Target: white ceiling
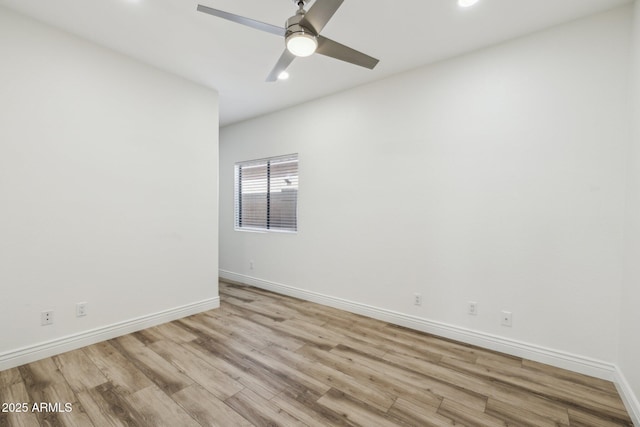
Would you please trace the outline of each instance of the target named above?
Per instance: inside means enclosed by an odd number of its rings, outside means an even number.
[[[291,0],[0,0],[0,4],[195,82],[218,90],[220,94],[220,122],[225,125],[291,106],[423,65],[484,47],[627,3],[632,0],[483,0],[471,9],[460,9],[455,0],[423,0],[405,3],[395,0],[346,0],[322,32],[325,36],[380,59],[380,64],[373,71],[319,55],[296,59],[290,68],[291,78],[286,82],[266,83],[265,79],[284,49],[284,42],[280,37],[195,11],[198,3],[280,26],[297,9]]]

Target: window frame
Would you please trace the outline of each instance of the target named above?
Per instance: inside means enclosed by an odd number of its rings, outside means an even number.
[[[298,153],[290,154],[236,162],[234,165],[234,231],[261,233],[274,233],[297,234],[298,230],[298,211],[299,189],[299,157]],[[295,198],[295,206],[293,211],[294,225],[295,228],[283,228],[281,227],[271,228],[272,216],[271,208],[272,194],[273,190],[271,180],[271,164],[279,161],[292,161],[296,163],[295,172],[295,187],[296,191]],[[243,226],[242,222],[243,200],[242,193],[243,185],[242,174],[243,168],[250,167],[259,167],[263,165],[267,167],[266,176],[266,211],[265,226]]]

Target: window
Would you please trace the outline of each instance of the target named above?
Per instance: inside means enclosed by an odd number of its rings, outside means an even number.
[[[235,229],[253,230],[284,231],[293,232],[297,231],[298,168],[298,154],[290,155],[236,163],[235,168]]]

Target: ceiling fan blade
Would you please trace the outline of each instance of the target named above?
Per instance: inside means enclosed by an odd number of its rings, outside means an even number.
[[[197,7],[197,11],[212,15],[256,29],[284,37],[286,32],[284,28],[279,27],[258,21],[238,15],[204,6],[199,4]]]
[[[317,37],[318,44],[317,53],[337,59],[367,68],[372,69],[378,64],[379,60],[322,36]]]
[[[280,74],[287,69],[287,68],[292,62],[296,57],[292,54],[286,49],[285,49],[274,68],[268,76],[266,80],[268,82],[272,82],[277,81]]]
[[[316,0],[312,7],[306,12],[300,23],[303,26],[310,27],[318,34],[319,34],[343,2],[345,0]]]

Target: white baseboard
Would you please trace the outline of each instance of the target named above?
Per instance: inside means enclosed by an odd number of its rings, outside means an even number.
[[[63,337],[0,354],[0,371],[11,368],[93,344],[147,328],[219,307],[221,298],[216,297],[169,309],[164,311],[151,314]]]
[[[224,270],[219,270],[220,278],[257,287],[293,297],[329,306],[424,332],[469,344],[546,364],[614,382],[635,425],[640,427],[640,405],[630,386],[616,365],[586,357],[468,329],[397,312],[301,289],[294,287]]]
[[[635,426],[640,426],[640,402],[622,372],[617,367],[616,372],[616,376],[614,381],[624,403]]]

